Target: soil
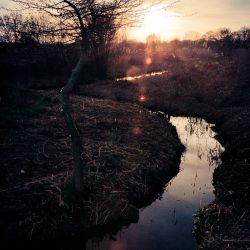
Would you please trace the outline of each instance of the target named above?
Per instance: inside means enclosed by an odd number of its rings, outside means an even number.
[[[78,234],[85,237],[97,233],[96,228],[111,227],[115,231],[114,222],[118,225],[124,225],[138,220],[138,208],[149,203],[160,195],[166,182],[172,178],[179,170],[180,156],[184,148],[180,143],[175,129],[166,120],[151,112],[135,104],[73,95],[71,99],[74,111],[73,115],[81,135],[83,147],[82,156],[84,164],[83,180],[84,184],[83,193],[75,195],[71,185],[72,167],[72,156],[70,150],[70,139],[62,116],[58,91],[42,91],[38,92],[19,90],[11,93],[9,102],[3,99],[0,108],[1,117],[0,128],[1,141],[0,148],[1,161],[0,220],[1,236],[2,240],[14,243],[14,247],[19,247],[20,242],[30,243],[42,240],[58,240],[62,241],[67,237]]]

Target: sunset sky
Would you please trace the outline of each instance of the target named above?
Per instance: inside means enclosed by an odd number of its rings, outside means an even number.
[[[211,0],[207,1],[193,0],[181,0],[172,8],[168,9],[166,12],[167,17],[165,22],[161,22],[157,25],[155,24],[156,28],[156,33],[160,33],[162,39],[183,38],[185,33],[189,31],[196,31],[202,34],[210,30],[218,30],[216,29],[227,27],[233,30],[237,30],[244,26],[250,26],[250,0]],[[142,24],[142,28],[132,29],[130,32],[129,37],[139,39],[145,39],[148,32]],[[155,14],[155,19],[162,15]],[[160,32],[157,32],[158,28]]]
[[[178,38],[182,39],[187,31],[196,31],[202,34],[208,31],[217,29],[227,27],[233,30],[236,30],[244,26],[250,26],[250,0],[211,0],[207,1],[193,0],[181,0],[175,4],[173,8],[170,8],[165,11],[162,10],[161,6],[158,6],[156,10],[152,10],[147,13],[139,28],[130,28],[127,32],[128,38],[140,40],[145,40],[146,36],[151,33],[156,33],[161,36],[162,40],[168,39]],[[0,6],[7,6],[10,4],[11,0],[0,0]]]

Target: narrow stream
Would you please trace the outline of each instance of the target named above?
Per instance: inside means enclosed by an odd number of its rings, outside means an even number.
[[[147,73],[142,74],[140,75],[132,76],[128,76],[120,78],[117,78],[116,81],[120,81],[124,80],[131,81],[143,78],[154,76],[161,75],[167,73],[168,73],[170,72],[166,70],[162,70],[162,71]]]
[[[193,223],[193,215],[196,210],[211,202],[214,198],[212,182],[213,171],[220,161],[219,156],[224,150],[218,141],[214,138],[215,134],[212,129],[213,125],[208,123],[202,119],[186,117],[171,117],[170,121],[176,128],[181,142],[185,145],[186,149],[182,156],[180,167],[180,172],[166,186],[162,197],[154,202],[149,206],[140,210],[140,218],[138,222],[120,230],[116,235],[108,236],[101,240],[95,239],[90,239],[87,243],[86,249],[90,250],[126,250],[154,250],[152,249],[162,250],[195,249],[196,243],[192,235]]]

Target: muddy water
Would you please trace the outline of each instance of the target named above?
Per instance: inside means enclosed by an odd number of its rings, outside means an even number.
[[[192,235],[193,223],[193,215],[196,210],[211,202],[214,199],[212,181],[212,176],[214,169],[219,163],[219,157],[223,149],[219,142],[214,138],[215,134],[212,130],[212,125],[201,119],[182,117],[171,117],[170,121],[176,128],[180,139],[186,147],[186,151],[183,154],[178,175],[167,184],[161,198],[157,200],[147,207],[140,210],[140,218],[137,224],[132,224],[127,228],[123,228],[120,232],[115,235],[110,235],[100,241],[97,239],[92,239],[87,242],[87,249],[114,250],[150,250],[155,249],[160,250],[183,249],[195,249],[196,243]]]

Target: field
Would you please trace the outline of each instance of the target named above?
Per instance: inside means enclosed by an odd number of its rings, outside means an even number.
[[[217,137],[226,149],[221,158],[223,163],[214,172],[213,184],[215,188],[216,200],[211,204],[197,212],[195,218],[195,234],[201,249],[245,249],[249,244],[249,193],[250,92],[250,54],[248,49],[237,49],[227,56],[202,48],[191,49],[183,48],[173,49],[163,54],[160,50],[151,55],[153,62],[149,67],[143,63],[146,56],[137,49],[138,54],[134,54],[134,49],[129,55],[119,58],[119,63],[110,67],[115,71],[105,80],[92,79],[89,75],[82,77],[71,98],[73,109],[73,117],[81,136],[82,148],[81,156],[84,163],[83,180],[83,190],[81,194],[76,194],[72,185],[73,160],[70,149],[70,138],[61,111],[59,88],[66,83],[67,74],[58,76],[52,75],[23,77],[3,80],[0,111],[1,159],[0,196],[1,236],[5,239],[48,240],[61,239],[65,235],[79,234],[84,233],[86,240],[89,236],[117,230],[122,226],[138,220],[138,209],[149,204],[162,194],[165,185],[179,170],[178,166],[183,148],[178,139],[175,129],[167,122],[166,115],[201,117],[216,125]],[[148,73],[156,71],[161,73],[130,80],[116,80],[112,76],[116,72],[120,72],[119,77]],[[162,111],[161,115],[151,111]]]
[[[250,95],[249,74],[248,70],[249,62],[248,56],[241,51],[237,51],[232,57],[222,57],[209,53],[200,53],[199,50],[195,56],[182,55],[182,60],[167,68],[168,72],[161,75],[136,79],[131,82],[125,81],[98,83],[100,85],[87,85],[79,87],[79,93],[91,96],[98,96],[125,101],[132,101],[152,110],[159,110],[171,115],[179,115],[201,117],[216,124],[217,137],[226,149],[222,156],[222,164],[215,170],[213,182],[217,199],[210,205],[202,210],[197,211],[195,219],[195,227],[194,231],[202,249],[245,249],[249,244],[248,238],[249,232],[249,174],[249,161],[250,109]]]

